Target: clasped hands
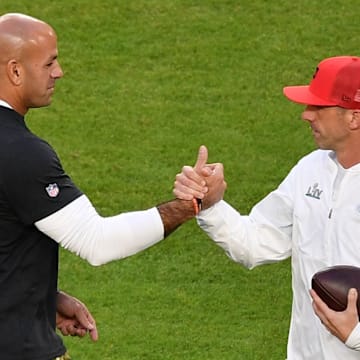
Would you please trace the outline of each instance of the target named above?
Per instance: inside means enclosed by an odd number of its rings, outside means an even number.
[[[202,208],[207,209],[222,199],[227,186],[227,185],[224,179],[224,169],[222,163],[217,163],[207,164],[208,158],[208,150],[203,144],[199,149],[197,161],[194,167],[188,166],[183,166],[181,173],[177,174],[174,184],[173,194],[178,198],[184,200],[191,200],[194,198],[202,199]]]

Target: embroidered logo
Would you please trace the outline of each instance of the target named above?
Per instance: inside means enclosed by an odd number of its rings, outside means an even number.
[[[352,99],[348,96],[344,94],[343,94],[341,99],[343,100],[341,101],[347,102],[351,102]]]
[[[320,199],[320,197],[323,191],[318,188],[319,184],[318,183],[314,183],[314,185],[309,187],[305,195],[316,199]]]
[[[357,90],[354,97],[354,101],[356,102],[360,102],[360,89],[357,89]]]
[[[59,189],[58,185],[55,183],[51,184],[50,184],[46,187],[46,191],[50,197],[54,198],[58,195],[60,190]]]

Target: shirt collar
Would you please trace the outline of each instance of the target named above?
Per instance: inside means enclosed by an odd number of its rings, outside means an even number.
[[[5,101],[0,99],[0,106],[6,107],[12,109],[12,107]]]

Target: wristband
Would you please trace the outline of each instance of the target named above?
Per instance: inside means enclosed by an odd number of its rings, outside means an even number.
[[[197,198],[194,198],[192,199],[194,208],[195,216],[197,216],[202,209],[202,200]]]

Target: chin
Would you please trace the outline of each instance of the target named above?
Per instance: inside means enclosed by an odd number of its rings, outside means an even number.
[[[51,104],[51,100],[48,101],[35,104],[34,104],[29,108],[40,108],[49,106]]]
[[[317,144],[319,149],[324,150],[332,150],[334,149],[330,146],[328,146],[324,144]]]

